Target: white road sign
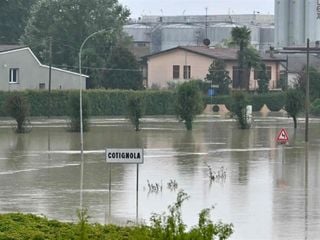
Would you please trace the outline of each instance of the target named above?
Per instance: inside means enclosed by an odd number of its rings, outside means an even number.
[[[142,164],[144,160],[143,151],[143,149],[108,149],[110,148],[106,149],[106,162],[109,163],[127,163],[138,164]]]

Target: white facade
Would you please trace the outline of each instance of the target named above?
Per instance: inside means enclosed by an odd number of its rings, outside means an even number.
[[[37,89],[49,89],[49,67],[40,63],[40,62],[28,47],[21,48],[0,52],[0,89],[3,91],[10,91],[30,89],[36,90]],[[80,78],[80,74],[73,72],[52,67],[51,72],[51,89],[60,89],[64,90],[69,89],[78,89],[86,87],[86,78],[89,76],[83,75]]]
[[[289,46],[300,46],[305,44],[308,37],[312,43],[313,42],[320,40],[320,0],[275,0],[275,46],[278,48]]]

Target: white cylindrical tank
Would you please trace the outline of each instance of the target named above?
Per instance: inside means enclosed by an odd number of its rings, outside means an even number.
[[[306,18],[305,24],[306,34],[306,38],[309,38],[311,42],[312,41],[315,41],[320,40],[320,17],[318,17],[318,13],[320,13],[320,0],[306,0],[306,10],[305,14]]]
[[[289,14],[289,35],[288,39],[289,45],[303,45],[305,42],[305,0],[292,0],[290,1]]]
[[[288,46],[289,26],[289,10],[290,0],[275,0],[275,46],[278,47]]]
[[[170,25],[165,25],[161,27],[161,50],[165,50],[171,48],[179,46],[192,46],[201,45],[203,40],[203,26],[194,25],[182,24],[172,24]]]
[[[134,24],[130,25],[126,25],[123,27],[123,31],[127,33],[130,37],[131,35],[133,39],[133,41],[138,42],[149,42],[151,41],[150,37],[151,27],[146,25],[138,24]]]
[[[274,26],[261,26],[260,29],[260,51],[269,50],[270,46],[274,46],[274,33],[275,31]]]
[[[241,25],[230,23],[217,23],[219,24],[210,25],[207,30],[207,36],[209,40],[210,38],[211,44],[211,45],[222,44],[231,39],[231,32],[233,28],[238,27],[242,27]]]
[[[260,46],[260,28],[258,26],[252,25],[251,25],[246,26],[249,28],[251,32],[250,37],[251,37],[250,42],[250,44],[256,48],[258,50]]]

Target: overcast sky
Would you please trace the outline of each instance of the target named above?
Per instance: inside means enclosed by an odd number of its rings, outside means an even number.
[[[118,0],[121,4],[127,7],[131,12],[131,18],[136,18],[143,15],[162,15],[166,16],[173,15],[205,15],[206,10],[205,9],[207,6],[208,15],[215,14],[244,14],[256,12],[260,12],[262,14],[274,14],[274,0]]]

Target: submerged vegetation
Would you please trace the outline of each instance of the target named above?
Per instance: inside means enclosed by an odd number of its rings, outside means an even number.
[[[210,208],[201,211],[197,225],[188,230],[183,222],[182,217],[181,209],[183,202],[190,197],[185,192],[180,191],[177,196],[176,202],[168,207],[168,213],[158,214],[153,214],[150,220],[150,225],[122,226],[94,224],[89,224],[86,212],[80,215],[78,223],[71,223],[61,222],[54,220],[48,220],[47,218],[30,214],[23,214],[19,213],[5,214],[0,215],[0,239],[20,239],[55,240],[59,239],[63,240],[82,239],[98,240],[107,239],[113,240],[117,239],[146,240],[166,240],[170,239],[175,240],[206,240],[219,239],[221,240],[229,238],[233,231],[233,224],[213,223],[210,219]]]

